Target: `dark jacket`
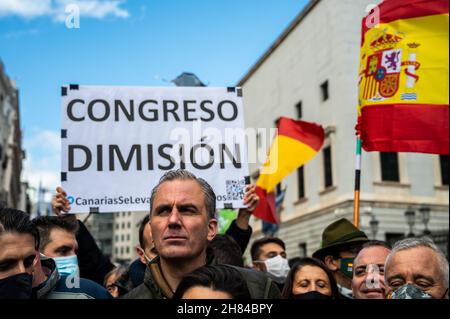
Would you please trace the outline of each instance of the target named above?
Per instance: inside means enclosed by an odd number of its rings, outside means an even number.
[[[143,264],[139,258],[138,258],[132,262],[128,268],[129,276],[129,280],[127,286],[133,289],[140,285],[144,282],[145,273],[146,269],[146,265]]]
[[[41,264],[48,274],[48,279],[36,287],[33,288],[33,292],[38,299],[112,299],[112,297],[105,288],[90,280],[82,278],[80,278],[79,287],[71,287],[67,283],[67,277],[61,277],[57,270],[55,262],[51,258],[41,257]]]
[[[78,220],[79,228],[76,238],[78,245],[77,255],[81,277],[91,280],[101,285],[103,285],[105,275],[109,273],[115,267],[110,261],[102,252],[97,245],[95,240],[86,227],[80,220]]]
[[[159,256],[158,256],[149,263],[145,272],[144,283],[131,291],[122,298],[126,299],[171,299],[173,294],[168,284],[164,278],[160,269]],[[232,266],[240,272],[245,279],[252,299],[281,299],[281,293],[272,280],[263,273],[255,270]],[[212,265],[216,264],[211,251],[208,251],[208,257],[207,264]]]
[[[250,225],[247,230],[244,230],[238,227],[236,223],[236,220],[233,220],[226,232],[226,234],[234,239],[241,249],[242,254],[244,254],[250,240],[252,233],[252,229]]]

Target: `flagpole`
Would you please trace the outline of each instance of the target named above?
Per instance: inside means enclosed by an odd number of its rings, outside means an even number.
[[[360,199],[360,190],[361,168],[361,140],[359,135],[357,136],[356,155],[355,180],[354,199],[354,212],[353,217],[354,221],[353,222],[356,227],[359,228],[359,221]]]

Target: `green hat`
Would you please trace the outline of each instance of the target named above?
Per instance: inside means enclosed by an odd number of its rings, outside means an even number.
[[[346,246],[351,246],[357,244],[363,244],[369,240],[365,233],[361,231],[345,218],[336,221],[326,227],[322,235],[321,248],[314,252],[312,256],[319,259],[323,260],[324,257],[330,254],[333,254],[337,249],[342,248]]]

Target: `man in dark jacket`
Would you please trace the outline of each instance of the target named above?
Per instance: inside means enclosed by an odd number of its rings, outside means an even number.
[[[127,294],[124,298],[133,299],[172,298],[173,294],[182,278],[187,274],[206,264],[215,264],[214,257],[207,249],[208,244],[216,235],[218,226],[215,216],[216,209],[215,205],[216,197],[211,187],[207,182],[184,170],[166,172],[152,192],[150,202],[150,223],[154,243],[159,255],[150,262],[145,273],[144,283]],[[247,282],[252,298],[280,298],[280,291],[265,275],[249,270],[238,268],[243,275]],[[244,201],[250,211],[254,210],[259,200],[256,194],[247,197]]]

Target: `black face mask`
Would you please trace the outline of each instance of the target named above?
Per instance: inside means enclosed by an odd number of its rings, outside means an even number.
[[[0,299],[31,299],[32,295],[32,275],[27,273],[21,273],[16,275],[5,278],[0,280]]]
[[[331,300],[332,298],[332,296],[325,295],[317,291],[309,291],[311,292],[300,294],[296,294],[292,295],[290,299],[296,299],[313,300],[311,299],[320,300]]]

